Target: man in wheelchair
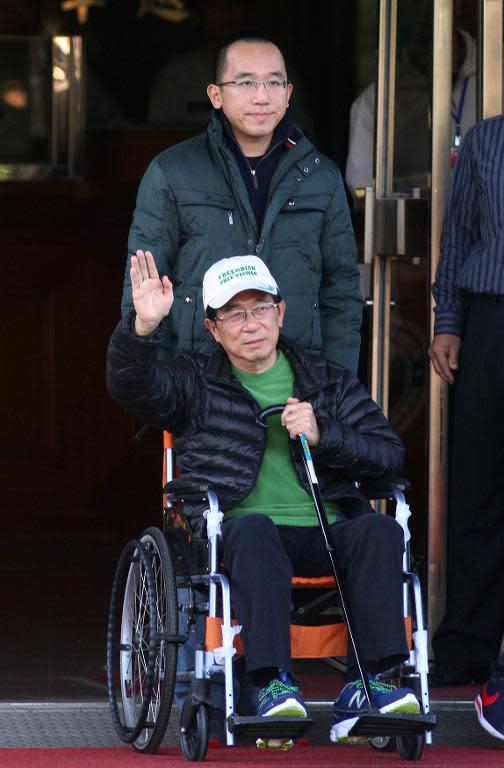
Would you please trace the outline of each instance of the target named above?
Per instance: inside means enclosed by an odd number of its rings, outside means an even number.
[[[349,371],[308,353],[279,335],[286,309],[275,280],[264,263],[255,255],[220,259],[204,274],[202,295],[206,314],[205,325],[218,345],[211,355],[183,352],[168,360],[158,360],[163,324],[169,322],[174,292],[167,276],[159,277],[151,252],[137,251],[130,261],[135,311],[121,320],[110,340],[107,363],[107,388],[112,397],[124,410],[145,422],[170,431],[175,435],[178,468],[194,482],[208,485],[217,493],[224,518],[222,529],[222,562],[229,573],[234,611],[242,629],[248,675],[259,688],[258,715],[307,717],[307,710],[291,668],[290,635],[291,577],[327,575],[329,564],[322,534],[317,523],[296,437],[304,433],[310,447],[327,510],[336,556],[343,575],[350,609],[376,706],[383,712],[419,713],[420,706],[412,690],[385,683],[377,676],[409,657],[402,608],[404,531],[394,519],[374,512],[354,482],[400,473],[404,447],[367,391]],[[335,701],[331,741],[345,741],[356,719],[369,706],[354,656],[349,652],[349,681]],[[195,536],[206,536],[202,506],[189,506],[189,518]],[[277,403],[287,404],[266,430],[257,418],[262,409]]]

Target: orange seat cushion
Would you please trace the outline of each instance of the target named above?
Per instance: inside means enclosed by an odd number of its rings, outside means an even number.
[[[291,658],[309,658],[344,657],[347,653],[347,630],[344,622],[320,626],[313,626],[291,625]],[[222,617],[206,617],[206,633],[205,646],[206,650],[213,650],[222,645],[222,636],[221,629]],[[405,617],[405,627],[409,649],[412,649],[412,632],[411,617]],[[236,635],[234,639],[234,646],[239,655],[244,655],[244,647],[240,635]],[[238,623],[233,619],[233,625]]]

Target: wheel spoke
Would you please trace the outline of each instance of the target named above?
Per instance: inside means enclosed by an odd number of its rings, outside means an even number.
[[[163,535],[158,529],[150,528],[138,542],[130,541],[123,550],[115,575],[109,616],[107,650],[109,695],[114,722],[121,738],[133,744],[138,751],[155,752],[165,732],[171,710],[176,673],[177,646],[161,638],[178,632],[178,607],[176,593],[176,584],[171,555]]]

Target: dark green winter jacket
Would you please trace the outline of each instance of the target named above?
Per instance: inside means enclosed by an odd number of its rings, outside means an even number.
[[[238,255],[255,254],[260,256],[275,276],[288,307],[283,334],[307,349],[355,371],[358,359],[362,307],[354,236],[341,175],[333,162],[317,151],[310,141],[299,132],[296,143],[287,143],[271,182],[262,228],[259,233],[243,179],[235,158],[224,140],[222,124],[214,114],[205,133],[167,149],[152,161],[141,182],[128,242],[129,255],[139,249],[152,250],[160,275],[167,274],[174,285],[175,301],[167,327],[164,348],[169,356],[180,350],[210,352],[215,344],[203,324],[204,314],[201,297],[203,275],[210,265],[219,259]],[[128,256],[122,304],[123,314],[132,309]]]

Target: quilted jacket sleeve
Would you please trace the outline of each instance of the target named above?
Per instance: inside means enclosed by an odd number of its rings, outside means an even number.
[[[320,440],[313,452],[314,458],[327,470],[336,472],[356,480],[367,478],[375,478],[383,475],[396,476],[400,474],[404,459],[404,447],[379,407],[372,399],[367,391],[353,375],[346,371],[341,379],[334,387],[330,399],[330,410],[317,419],[320,431]]]
[[[152,426],[172,431],[176,434],[183,429],[189,402],[193,402],[196,395],[195,389],[196,373],[191,354],[179,355],[169,360],[158,360],[159,349],[163,338],[163,324],[152,334],[146,337],[137,337],[132,330],[133,313],[129,313],[120,321],[113,334],[109,343],[106,368],[106,384],[108,392],[114,401],[129,414]]]

